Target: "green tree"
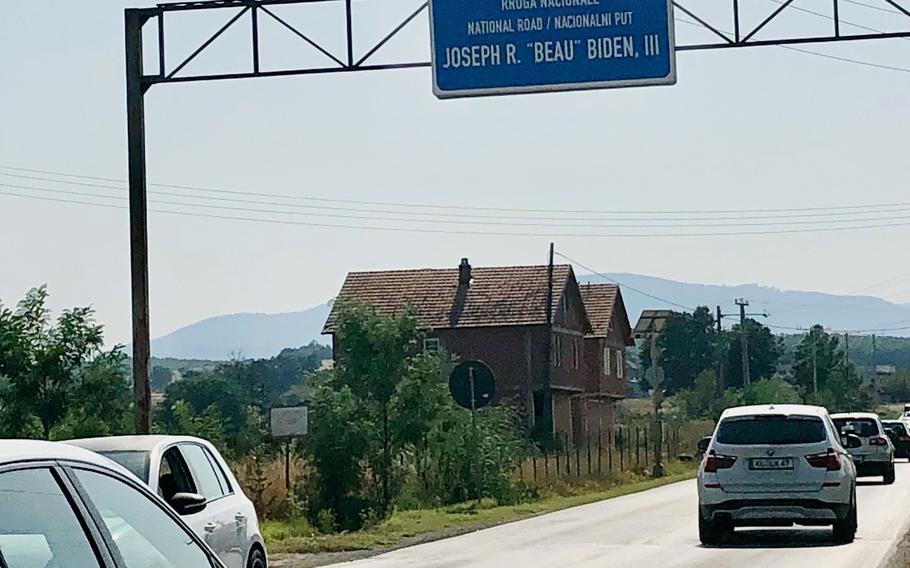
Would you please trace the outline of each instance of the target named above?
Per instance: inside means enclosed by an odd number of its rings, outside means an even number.
[[[827,407],[830,412],[865,410],[871,405],[871,397],[854,367],[846,358],[844,353],[840,350],[838,337],[828,334],[821,326],[816,325],[805,335],[796,349],[793,373],[795,383],[804,394],[804,399],[808,402]]]
[[[782,339],[772,334],[769,328],[752,319],[746,319],[745,324],[747,348],[749,357],[750,377],[752,381],[771,377],[775,374],[778,363],[784,351]],[[736,324],[730,332],[726,333],[726,345],[727,359],[724,385],[732,387],[743,387],[742,352],[742,346],[740,334],[740,325]]]
[[[674,313],[667,319],[666,324],[657,341],[660,352],[660,363],[665,373],[665,389],[671,394],[693,386],[700,373],[715,366],[717,354],[717,335],[714,329],[714,320],[708,307],[700,306],[692,313]],[[650,342],[642,345],[641,356],[642,362],[646,368],[651,365]]]
[[[313,394],[310,404],[312,419],[306,446],[314,467],[316,496],[311,505],[311,518],[318,519],[322,511],[331,510],[336,526],[346,529],[358,529],[362,521],[362,514],[367,505],[358,495],[362,487],[364,477],[363,464],[369,453],[374,425],[350,387],[336,384],[331,373],[314,378]]]
[[[166,389],[164,401],[155,413],[155,427],[159,432],[172,434],[194,435],[222,443],[221,449],[232,455],[244,454],[257,444],[266,433],[250,428],[248,402],[241,388],[229,378],[212,371],[208,371],[197,374],[190,373],[182,380],[174,382]]]
[[[72,435],[99,435],[121,433],[126,430],[130,395],[128,375],[124,363],[125,357],[118,346],[111,350],[104,350],[103,327],[94,321],[94,310],[89,307],[78,307],[66,310],[53,322],[47,304],[48,290],[43,286],[29,291],[14,311],[0,304],[0,430],[4,436],[52,438]]]
[[[381,512],[384,516],[390,511],[391,499],[393,440],[390,419],[390,403],[397,387],[408,368],[410,356],[416,353],[422,334],[418,319],[412,309],[408,308],[393,317],[382,316],[370,305],[352,303],[340,306],[336,323],[335,340],[343,348],[336,375],[341,385],[347,386],[366,408],[371,410],[377,426],[380,430],[379,451],[372,454],[372,464],[380,483],[381,490],[380,501]]]

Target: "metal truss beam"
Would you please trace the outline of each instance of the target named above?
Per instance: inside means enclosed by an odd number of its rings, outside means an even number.
[[[411,60],[377,64],[371,62],[372,58],[390,41],[428,10],[428,1],[415,4],[415,9],[384,36],[361,54],[355,54],[355,35],[353,23],[356,15],[352,0],[202,0],[193,2],[162,3],[153,8],[136,10],[145,21],[154,20],[157,29],[158,73],[143,74],[141,81],[144,91],[154,84],[334,73],[428,67],[430,63],[426,54],[416,54]],[[900,3],[908,0],[880,0],[895,9],[894,18],[903,22],[904,31],[843,34],[839,3],[843,0],[832,0],[831,21],[832,31],[827,35],[812,35],[757,39],[758,34],[783,13],[797,9],[792,5],[795,0],[783,0],[756,26],[743,32],[739,0],[728,0],[733,21],[734,32],[727,32],[707,18],[701,16],[688,6],[690,0],[675,0],[674,5],[678,16],[688,17],[693,25],[697,25],[717,37],[719,41],[698,43],[676,44],[677,51],[689,51],[782,45],[858,41],[910,37],[910,10]],[[167,16],[178,17],[179,12],[221,10],[231,12],[226,22],[184,59],[172,65],[169,57],[165,28]],[[334,54],[281,14],[282,7],[293,5],[313,5],[344,3],[345,22],[339,32],[344,34],[345,53]],[[326,63],[272,70],[262,70],[262,53],[260,47],[261,21],[265,18],[271,20],[325,57]],[[230,72],[212,74],[188,73],[187,66],[210,47],[226,30],[239,25],[250,25],[250,61],[248,68]],[[248,22],[240,24],[248,14]]]

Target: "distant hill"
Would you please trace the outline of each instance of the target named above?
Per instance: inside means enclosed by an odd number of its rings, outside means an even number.
[[[737,297],[750,300],[749,312],[768,312],[769,318],[755,318],[770,326],[775,333],[790,334],[819,323],[834,330],[847,330],[869,334],[871,329],[881,336],[910,337],[910,304],[895,304],[877,297],[836,295],[817,292],[784,290],[757,284],[747,284],[731,286],[682,282],[656,277],[625,273],[609,273],[604,276],[621,283],[622,293],[633,326],[643,309],[682,309],[674,304],[690,307],[707,304],[711,309],[720,304],[725,314],[731,314],[731,318],[725,320],[725,327],[732,326],[738,318],[738,309],[734,302]],[[225,360],[233,357],[250,358],[266,358],[275,356],[285,348],[296,348],[314,341],[326,343],[328,339],[319,334],[330,310],[329,305],[321,305],[305,311],[277,314],[244,313],[212,317],[152,340],[152,355],[159,358]],[[580,281],[605,282],[600,276],[579,274]]]
[[[767,312],[770,317],[757,319],[770,326],[775,333],[800,333],[795,328],[803,329],[818,323],[836,330],[862,331],[886,329],[875,333],[901,337],[910,337],[910,305],[892,303],[877,297],[838,295],[817,292],[784,290],[757,284],[747,284],[730,286],[681,282],[662,278],[625,273],[611,273],[604,275],[621,283],[621,291],[633,326],[643,309],[682,309],[677,306],[650,297],[645,294],[690,307],[705,305],[713,309],[720,304],[725,314],[739,314],[733,299],[744,298],[750,301],[749,312]],[[579,280],[595,283],[606,281],[599,276],[579,274]],[[725,326],[733,325],[736,319],[726,319]]]
[[[151,345],[152,357],[160,358],[211,360],[225,360],[233,358],[256,359],[277,356],[284,348],[295,348],[306,345],[313,341],[325,344],[327,338],[319,335],[331,308],[327,305],[321,305],[304,311],[278,314],[245,313],[217,316],[203,320],[152,340]]]

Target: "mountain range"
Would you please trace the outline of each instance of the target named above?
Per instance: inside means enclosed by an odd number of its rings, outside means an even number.
[[[601,275],[579,274],[579,280],[586,282],[619,282],[630,321],[634,325],[643,309],[689,309],[701,305],[709,306],[713,313],[715,306],[720,305],[724,314],[725,328],[738,322],[739,312],[735,300],[742,297],[750,302],[748,313],[767,313],[767,317],[754,316],[778,334],[797,333],[817,323],[830,327],[833,331],[910,337],[910,305],[893,303],[873,296],[836,295],[818,292],[785,290],[758,284],[722,285],[691,283],[629,273],[612,273]],[[320,332],[330,310],[329,305],[324,304],[303,311],[273,314],[245,313],[215,316],[187,326],[152,340],[152,356],[191,359],[223,360],[233,358],[263,358],[275,356],[284,348],[303,346],[314,340],[324,344],[328,341]]]

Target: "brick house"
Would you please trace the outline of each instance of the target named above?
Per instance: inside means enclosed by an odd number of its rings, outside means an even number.
[[[473,267],[464,258],[458,268],[353,272],[348,274],[337,298],[336,307],[348,299],[371,304],[379,313],[392,315],[410,305],[414,307],[427,331],[425,348],[432,350],[443,348],[457,358],[481,360],[491,367],[498,384],[494,404],[507,403],[516,405],[521,411],[530,431],[544,414],[545,401],[550,397],[554,432],[571,437],[579,436],[612,419],[612,404],[624,391],[621,354],[611,358],[613,373],[602,377],[604,345],[609,345],[618,354],[629,341],[628,322],[618,289],[606,294],[596,287],[588,294],[595,304],[596,328],[589,316],[583,294],[570,265],[554,265],[552,279],[552,323],[548,328],[547,311],[549,274],[547,266]],[[333,336],[337,314],[334,307],[322,332],[332,336],[335,356],[344,351]]]
[[[625,348],[634,345],[631,326],[618,284],[582,284],[580,289],[592,330],[585,338],[585,359],[587,370],[586,398],[585,398],[587,422],[584,426],[588,434],[605,431],[613,425],[615,401],[623,399],[628,386]]]

